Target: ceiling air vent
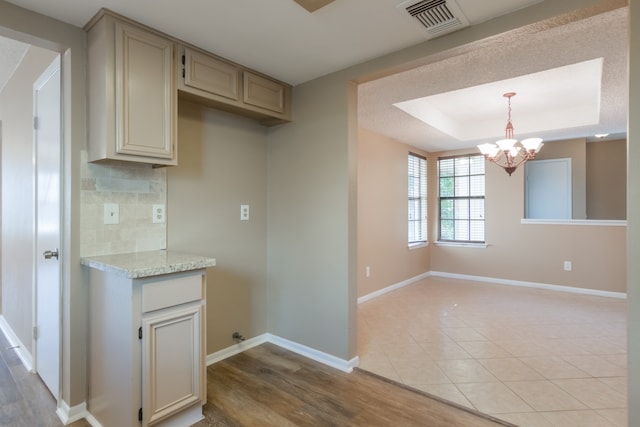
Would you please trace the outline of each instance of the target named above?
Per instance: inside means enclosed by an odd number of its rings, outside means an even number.
[[[409,0],[398,5],[398,7],[404,9],[414,21],[426,30],[425,38],[430,39],[464,28],[470,24],[457,4],[454,0],[425,0],[419,1],[413,0]]]

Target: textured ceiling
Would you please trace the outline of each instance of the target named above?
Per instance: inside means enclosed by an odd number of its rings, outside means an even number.
[[[0,92],[1,92],[9,78],[12,76],[25,54],[28,48],[27,44],[0,36]]]
[[[627,58],[627,8],[623,8],[533,34],[506,36],[500,42],[418,68],[359,85],[359,126],[366,128],[428,151],[438,151],[471,147],[487,139],[460,140],[422,122],[393,105],[399,102],[485,85],[481,98],[459,99],[453,108],[461,111],[470,123],[479,119],[496,123],[494,138],[503,137],[506,122],[507,108],[503,93],[508,91],[519,92],[512,100],[512,116],[516,137],[539,136],[549,140],[591,136],[597,133],[625,133],[628,97]],[[545,120],[554,119],[566,113],[559,109],[556,97],[569,98],[583,95],[571,80],[565,82],[571,90],[558,93],[549,90],[552,83],[543,79],[532,85],[525,77],[533,73],[577,63],[603,57],[601,89],[599,98],[592,101],[599,104],[599,124],[567,127],[550,131],[540,131],[546,128],[558,128],[547,124]],[[518,118],[528,121],[533,117],[539,121],[538,127],[534,124],[530,133],[518,133]],[[542,107],[531,93],[545,94]],[[508,90],[500,81],[511,78]],[[544,115],[539,113],[540,107],[548,112]]]

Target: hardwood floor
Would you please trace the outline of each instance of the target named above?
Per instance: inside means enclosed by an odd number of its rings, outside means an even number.
[[[56,414],[56,402],[38,375],[29,372],[25,369],[14,350],[9,348],[9,344],[4,335],[0,331],[0,426],[21,427],[59,427],[64,426]],[[86,421],[82,420],[69,425],[73,427],[91,427]]]
[[[264,344],[210,366],[208,370],[208,400],[205,410],[206,419],[196,426],[387,426],[427,426],[440,427],[505,426],[510,424],[478,415],[472,411],[447,404],[428,395],[358,369],[349,374],[322,365],[271,344]]]
[[[205,418],[193,427],[279,426],[389,426],[472,427],[509,426],[509,424],[478,415],[471,410],[449,405],[424,393],[357,369],[353,373],[347,374],[310,360],[271,344],[263,344],[208,367],[208,401],[204,408]],[[0,426],[23,427],[58,427],[63,426],[55,413],[55,401],[37,375],[27,372],[1,332],[0,334]],[[74,427],[90,427],[88,422],[81,420],[70,425]]]

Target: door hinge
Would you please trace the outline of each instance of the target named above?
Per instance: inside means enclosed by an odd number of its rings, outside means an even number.
[[[32,330],[33,335],[33,339],[36,340],[39,338],[39,331],[37,326],[33,326],[33,332]]]
[[[37,130],[38,128],[38,117],[36,116],[34,116],[33,125],[34,130]]]
[[[142,328],[141,326],[138,330],[138,339],[142,339]]]
[[[141,421],[142,421],[143,417],[143,413],[142,408],[139,408],[138,415],[138,420]]]

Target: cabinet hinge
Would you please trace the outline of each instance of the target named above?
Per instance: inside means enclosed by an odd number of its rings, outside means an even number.
[[[36,340],[39,338],[39,331],[37,326],[33,326],[33,332],[32,330],[33,335],[33,339]]]
[[[184,55],[182,55],[182,65],[185,65],[186,63],[186,56]]]
[[[185,55],[182,55],[182,78],[185,78],[186,73],[185,71],[186,59]]]
[[[142,339],[142,328],[141,326],[138,330],[138,339]]]
[[[142,408],[139,408],[138,415],[138,420],[142,422],[143,416]]]

